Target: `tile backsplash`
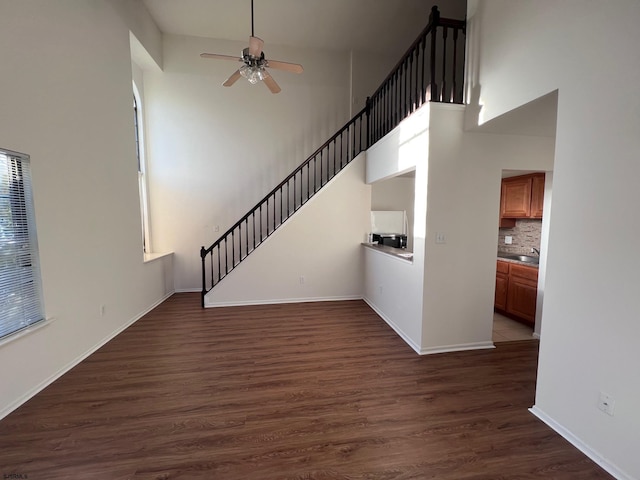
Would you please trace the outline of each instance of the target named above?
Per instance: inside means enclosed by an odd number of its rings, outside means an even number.
[[[531,254],[531,247],[540,248],[540,241],[542,220],[538,219],[518,219],[514,228],[499,228],[498,251],[503,252],[517,254]],[[512,236],[512,245],[506,245],[505,243],[505,236]]]

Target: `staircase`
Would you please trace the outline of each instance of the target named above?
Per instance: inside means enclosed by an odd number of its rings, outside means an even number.
[[[431,11],[428,25],[413,43],[381,85],[367,100],[366,106],[350,120],[208,248],[202,247],[200,253],[202,264],[202,307],[205,303],[205,295],[223,279],[314,195],[355,158],[383,137],[426,102],[463,103],[463,86],[465,31],[465,21],[442,18],[435,5]]]

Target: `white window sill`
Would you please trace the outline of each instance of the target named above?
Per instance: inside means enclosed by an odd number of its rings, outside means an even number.
[[[51,317],[41,321],[40,321],[28,327],[8,335],[2,339],[0,339],[0,347],[5,345],[20,338],[36,331],[50,324],[55,321],[55,317]]]
[[[154,261],[168,256],[172,256],[175,252],[167,252],[163,253],[146,253],[143,255],[143,259],[144,263],[149,263]]]

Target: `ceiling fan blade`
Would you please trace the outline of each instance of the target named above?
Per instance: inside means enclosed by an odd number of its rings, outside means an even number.
[[[259,57],[261,56],[264,44],[263,40],[257,37],[251,36],[249,40],[249,54],[255,57]]]
[[[200,57],[204,58],[217,59],[228,60],[239,61],[241,60],[237,57],[225,55],[206,53],[202,53],[201,52]]]
[[[281,90],[281,89],[274,79],[269,75],[268,75],[262,80],[265,84],[273,94],[278,94]]]
[[[241,76],[240,72],[241,71],[237,70],[223,83],[223,86],[228,87],[232,86]]]
[[[293,63],[279,61],[273,60],[268,60],[268,67],[280,70],[284,70],[290,72],[299,74],[303,72],[303,68],[302,65]]]

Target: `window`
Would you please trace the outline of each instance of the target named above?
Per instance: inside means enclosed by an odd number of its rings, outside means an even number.
[[[32,200],[29,156],[0,149],[0,339],[24,329],[44,319],[41,283],[33,204]]]
[[[148,217],[148,208],[147,193],[145,171],[144,145],[142,113],[140,98],[138,91],[134,82],[133,87],[133,102],[134,124],[135,141],[138,172],[138,180],[141,218],[142,222],[142,239],[143,253],[151,253],[149,234]]]

